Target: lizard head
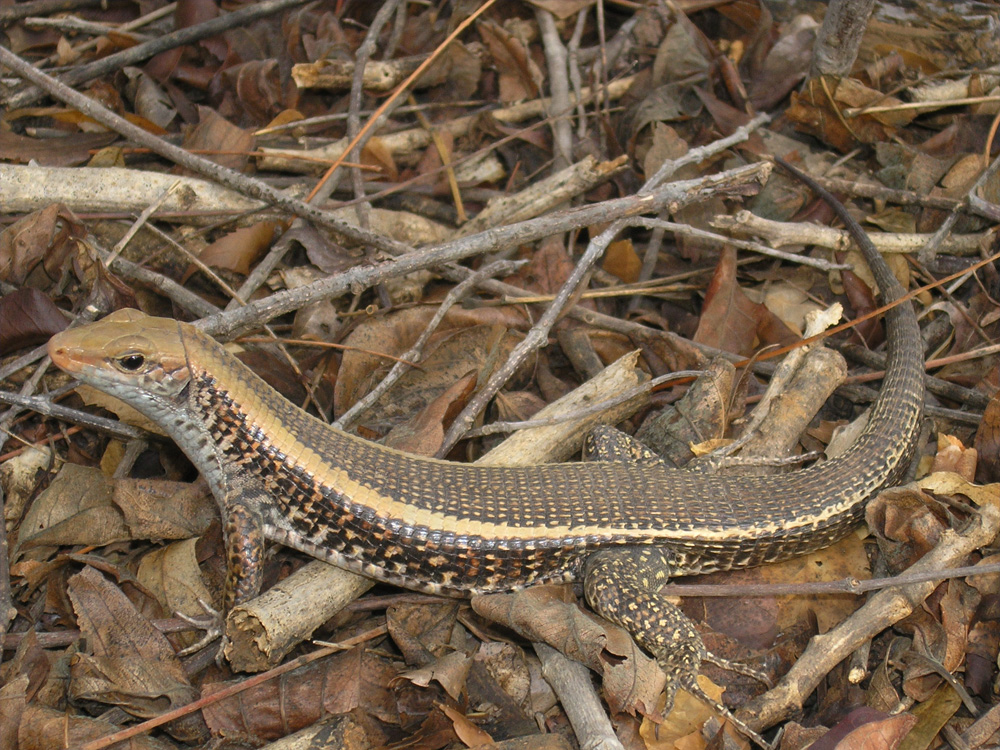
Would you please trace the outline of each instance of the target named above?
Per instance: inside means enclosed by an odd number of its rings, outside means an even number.
[[[177,401],[192,375],[185,340],[189,335],[197,335],[188,325],[164,318],[151,317],[135,309],[121,309],[97,322],[64,331],[52,337],[48,344],[48,353],[58,367],[84,382],[119,398],[152,417],[151,411],[159,412]]]

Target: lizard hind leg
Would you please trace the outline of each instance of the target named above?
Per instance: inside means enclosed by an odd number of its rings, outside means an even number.
[[[706,703],[731,722],[736,728],[762,747],[771,747],[760,735],[734,716],[730,710],[704,692],[696,680],[703,660],[729,668],[731,664],[708,653],[699,632],[692,621],[677,607],[658,592],[670,577],[672,571],[670,551],[656,547],[645,547],[626,547],[596,552],[587,559],[584,586],[586,599],[592,608],[603,617],[627,629],[639,645],[656,659],[666,675],[664,714],[672,708],[677,689],[682,688]]]
[[[598,614],[628,630],[639,645],[656,659],[667,676],[665,689],[667,702],[665,711],[670,711],[677,688],[693,684],[707,653],[700,634],[691,620],[657,591],[669,580],[671,569],[669,552],[655,547],[627,547],[594,553],[588,558],[584,585],[586,600]]]

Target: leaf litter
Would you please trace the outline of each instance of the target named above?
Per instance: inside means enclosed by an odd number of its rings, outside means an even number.
[[[475,287],[424,343],[412,368],[353,422],[358,433],[412,451],[470,461],[496,448],[496,436],[448,444],[450,425],[517,349],[576,266],[583,248],[623,213],[615,207],[667,161],[703,153],[673,177],[692,181],[775,153],[825,177],[879,243],[926,241],[947,220],[953,237],[939,249],[897,245],[886,260],[910,289],[964,270],[991,253],[998,181],[993,170],[997,49],[987,43],[995,6],[898,8],[879,3],[849,74],[819,76],[810,68],[821,17],[755,0],[657,5],[556,0],[467,4],[263,3],[257,15],[178,45],[154,45],[175,30],[195,30],[252,7],[183,0],[174,8],[81,4],[67,14],[0,15],[11,51],[45,71],[58,62],[73,86],[134,123],[246,178],[237,189],[256,202],[258,180],[303,198],[336,160],[348,159],[319,203],[355,230],[261,207],[227,188],[205,191],[206,172],[182,169],[55,97],[31,92],[8,67],[0,132],[0,362],[4,392],[45,392],[66,384],[19,361],[90,304],[100,315],[125,306],[188,320],[249,305],[268,337],[242,323],[243,359],[299,404],[336,418],[371,390],[425,330],[439,300],[466,272],[502,257],[528,261],[519,270]],[[748,746],[731,728],[723,739],[712,709],[682,695],[666,717],[657,701],[663,675],[626,633],[596,619],[565,586],[446,603],[381,586],[277,651],[287,661],[315,650],[305,639],[346,644],[343,650],[217,701],[212,696],[250,683],[215,661],[213,648],[178,657],[198,636],[175,612],[197,617],[219,600],[226,564],[214,504],[181,453],[156,438],[128,445],[54,418],[13,410],[0,417],[6,438],[0,462],[10,554],[0,716],[3,746],[105,746],[98,738],[176,708],[177,716],[129,742],[152,747],[199,745],[223,737],[255,745],[294,733],[325,732],[343,747],[377,747],[574,746],[596,741],[570,722],[572,696],[553,696],[531,642],[542,641],[591,668],[619,743],[632,749]],[[849,625],[854,654],[809,676],[802,699],[787,704],[755,679],[706,666],[701,684],[740,715],[781,727],[780,748],[929,747],[941,739],[973,748],[998,744],[997,678],[1000,641],[996,555],[983,543],[956,559],[991,571],[930,584],[909,612],[868,632],[865,599],[847,591],[773,594],[770,586],[897,576],[977,523],[996,523],[998,460],[997,269],[992,261],[969,273],[965,283],[920,292],[917,301],[936,384],[916,482],[884,492],[868,507],[867,526],[822,552],[768,567],[676,582],[738,585],[743,596],[682,599],[712,651],[762,670],[773,683],[811,658],[808,639]],[[674,369],[705,369],[707,380],[667,386],[643,397],[619,425],[683,461],[737,438],[771,371],[767,350],[799,341],[806,313],[839,300],[857,318],[879,306],[861,256],[827,235],[785,241],[809,222],[830,223],[827,209],[776,172],[764,185],[743,181],[664,204],[661,217],[714,233],[711,239],[631,225],[620,232],[546,337],[550,345],[517,362],[474,423],[527,418],[629,351],[640,349],[638,382]],[[386,261],[384,238],[421,250],[464,237],[471,250],[405,274],[346,284],[338,297],[311,292],[322,279]],[[747,208],[778,224],[770,243],[832,265],[824,270],[734,250],[716,219]],[[819,449],[872,397],[866,382],[851,382],[823,405],[790,453]],[[278,546],[266,562],[265,589],[301,569],[309,559]],[[388,94],[411,82],[356,155],[344,149]],[[711,146],[763,110],[778,117],[726,152]],[[555,460],[580,446],[536,446],[510,462]],[[853,330],[877,353],[882,334],[871,319]],[[262,305],[287,293],[302,297],[276,317]],[[753,359],[727,376],[716,351]],[[365,86],[351,99],[352,76],[365,58]],[[104,398],[91,409],[136,419]],[[110,188],[125,189],[134,203],[101,200]],[[683,399],[688,392],[708,395],[708,406]],[[162,175],[181,180],[165,194]],[[61,403],[85,409],[78,395]]]

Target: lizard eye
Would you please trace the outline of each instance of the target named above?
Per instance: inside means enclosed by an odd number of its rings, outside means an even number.
[[[145,364],[145,358],[139,354],[130,354],[121,357],[116,360],[117,364],[125,371],[134,372],[140,369]]]

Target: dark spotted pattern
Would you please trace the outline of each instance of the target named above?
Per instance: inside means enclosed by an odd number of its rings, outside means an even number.
[[[223,455],[210,459],[235,481],[250,475],[272,500],[264,519],[289,537],[387,572],[382,577],[415,588],[466,591],[504,590],[540,581],[577,577],[581,557],[596,548],[619,545],[658,544],[674,550],[675,572],[694,573],[752,565],[812,551],[835,540],[860,519],[865,499],[894,478],[912,449],[920,398],[911,394],[901,403],[880,402],[866,432],[845,456],[793,474],[758,477],[707,476],[651,466],[585,463],[524,467],[482,467],[435,461],[394,452],[334,430],[287,403],[245,369],[229,366],[225,388],[206,372],[195,375],[188,401]],[[337,468],[373,493],[367,499],[348,498],[333,480],[297,469],[288,455],[304,445],[317,453],[325,466]],[[434,524],[415,525],[391,515],[381,498],[396,500],[404,508],[430,512]],[[253,407],[271,422],[254,421],[234,395],[251,392],[259,402]],[[507,537],[470,533],[483,523],[504,531]],[[554,529],[553,534],[539,536],[539,529]],[[881,411],[895,413],[891,422]]]
[[[271,536],[336,564],[411,588],[447,593],[510,590],[534,583],[571,580],[576,578],[587,551],[612,542],[610,537],[543,538],[535,542],[490,538],[448,529],[414,525],[386,516],[373,506],[355,502],[340,491],[293,466],[261,429],[250,423],[226,392],[220,390],[214,380],[206,376],[194,388],[202,415],[218,445],[223,446],[226,458],[224,471],[229,481],[248,483],[263,489],[269,499],[261,508],[265,523],[275,530]]]
[[[252,482],[268,500],[259,511],[277,539],[359,572],[416,589],[455,593],[509,590],[540,582],[577,579],[585,555],[604,547],[657,544],[671,550],[673,574],[694,573],[754,565],[812,551],[833,542],[857,522],[864,506],[860,500],[891,479],[893,471],[872,472],[864,450],[853,449],[846,457],[796,474],[767,477],[709,477],[656,467],[640,467],[610,463],[565,464],[519,468],[481,467],[433,461],[393,452],[333,430],[257,386],[253,391],[266,401],[264,408],[295,442],[317,450],[326,466],[339,467],[379,497],[405,499],[404,506],[432,512],[437,525],[418,525],[390,515],[380,503],[349,498],[336,484],[298,469],[265,429],[252,421],[238,402],[210,376],[204,372],[193,384],[190,394],[222,455],[221,467],[231,483]],[[845,509],[796,528],[793,513],[809,497],[823,500],[817,511],[839,502]],[[507,538],[470,533],[466,529],[485,522],[505,529]],[[867,476],[867,483],[837,485],[830,476],[835,466],[838,476]],[[550,527],[552,536],[525,533]],[[900,438],[896,451],[913,444]],[[559,497],[559,502],[538,500]]]
[[[246,502],[245,495],[241,495],[239,500],[230,503],[226,510],[224,534],[226,545],[228,575],[226,581],[224,596],[225,611],[230,611],[235,604],[240,604],[254,597],[259,593],[262,581],[264,544],[265,538],[261,516]]]

